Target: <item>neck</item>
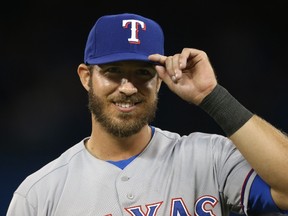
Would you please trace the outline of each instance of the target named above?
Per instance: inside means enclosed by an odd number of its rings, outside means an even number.
[[[92,131],[90,139],[87,141],[86,146],[87,150],[94,156],[102,160],[110,160],[115,161],[127,159],[135,155],[140,153],[146,147],[150,140],[152,135],[151,129],[147,124],[137,133],[131,136],[122,138],[116,137],[108,133],[101,125],[97,124],[92,124]]]

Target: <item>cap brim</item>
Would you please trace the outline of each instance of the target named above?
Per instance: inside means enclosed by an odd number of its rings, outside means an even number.
[[[122,61],[127,61],[129,60],[149,62],[153,63],[153,62],[149,60],[147,55],[143,55],[135,53],[114,53],[116,54],[112,54],[99,57],[95,58],[90,58],[92,59],[87,60],[86,64],[102,64],[115,62]]]

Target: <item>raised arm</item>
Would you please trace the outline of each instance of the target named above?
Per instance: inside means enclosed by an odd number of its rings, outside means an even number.
[[[288,210],[288,138],[283,133],[260,117],[252,113],[241,104],[224,88],[218,84],[214,71],[205,52],[196,49],[188,48],[184,48],[181,53],[169,57],[156,54],[149,57],[149,59],[159,63],[156,67],[159,76],[175,94],[188,102],[199,106],[209,114],[219,125],[236,146],[253,168],[270,187],[273,199],[278,207],[284,210]]]

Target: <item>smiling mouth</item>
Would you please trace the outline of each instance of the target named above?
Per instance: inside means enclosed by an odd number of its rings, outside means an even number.
[[[118,107],[125,108],[130,108],[135,106],[136,105],[140,103],[141,102],[117,102],[113,103]]]

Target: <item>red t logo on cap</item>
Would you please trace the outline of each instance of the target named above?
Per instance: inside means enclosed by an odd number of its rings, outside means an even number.
[[[129,24],[131,24],[131,29],[130,27],[131,32],[131,36],[132,37],[128,38],[129,43],[136,44],[140,44],[140,39],[138,38],[139,26],[143,29],[141,30],[146,30],[146,26],[144,22],[139,20],[130,19],[128,20],[123,20],[122,23],[122,27],[127,28],[128,28]]]

